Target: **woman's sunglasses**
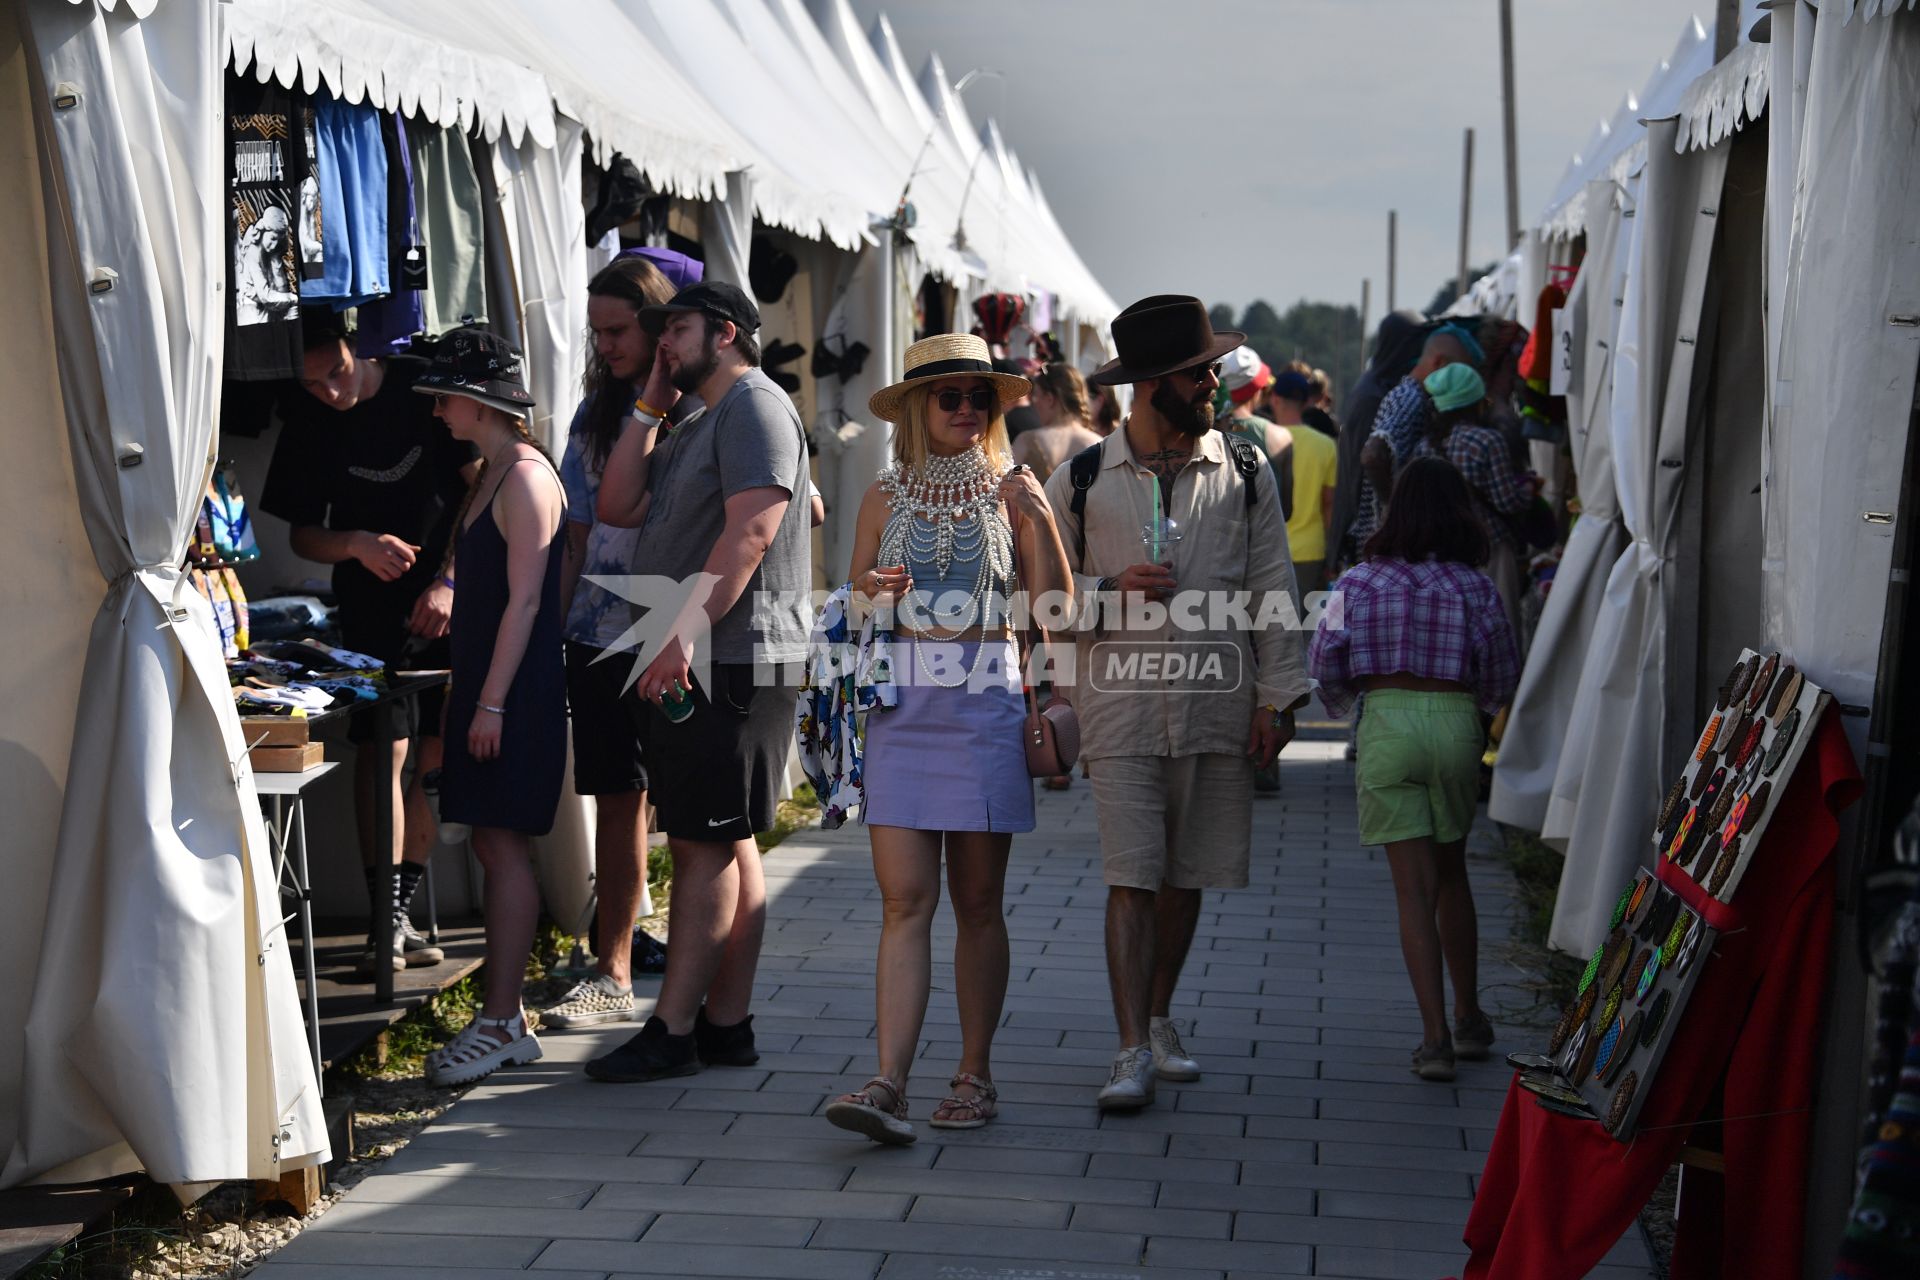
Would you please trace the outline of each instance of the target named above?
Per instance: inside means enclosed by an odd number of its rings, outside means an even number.
[[[952,389],[937,391],[934,398],[941,411],[950,414],[958,411],[964,398],[979,413],[990,413],[997,403],[996,393],[989,389],[977,389],[964,392]]]

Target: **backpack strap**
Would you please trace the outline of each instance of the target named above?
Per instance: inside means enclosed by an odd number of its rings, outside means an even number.
[[[1257,499],[1256,478],[1265,461],[1252,443],[1237,435],[1223,433],[1223,437],[1233,455],[1236,467],[1244,481],[1245,507],[1250,512]]]
[[[1088,492],[1098,478],[1103,460],[1104,445],[1104,441],[1088,446],[1073,456],[1069,463],[1070,478],[1073,491],[1069,508],[1075,520],[1074,532],[1077,550],[1077,562],[1083,572],[1086,553],[1085,524],[1085,508]]]

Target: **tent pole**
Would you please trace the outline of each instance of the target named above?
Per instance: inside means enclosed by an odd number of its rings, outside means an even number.
[[[1360,364],[1363,370],[1367,360],[1367,348],[1370,318],[1371,286],[1371,278],[1363,278],[1362,284],[1360,308]]]
[[[1740,41],[1740,28],[1741,0],[1717,0],[1717,7],[1714,32],[1715,58],[1716,64],[1727,57]]]
[[[1517,161],[1517,141],[1513,37],[1512,30],[1512,0],[1499,0],[1499,29],[1500,33],[1507,244],[1510,251],[1519,245],[1521,237]]]
[[[1390,312],[1396,308],[1397,210],[1390,210],[1388,216],[1386,298],[1386,309]]]
[[[1465,130],[1464,139],[1463,167],[1456,290],[1456,299],[1464,298],[1467,294],[1469,283],[1470,228],[1474,139],[1474,130],[1470,127]]]

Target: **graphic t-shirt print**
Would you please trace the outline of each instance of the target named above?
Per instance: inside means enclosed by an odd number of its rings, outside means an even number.
[[[302,243],[309,220],[301,204],[300,188],[310,169],[302,138],[296,135],[310,113],[301,97],[273,84],[262,85],[248,77],[229,75],[227,119],[231,272],[228,375],[239,380],[259,380],[298,376],[301,349],[299,285],[302,273]]]

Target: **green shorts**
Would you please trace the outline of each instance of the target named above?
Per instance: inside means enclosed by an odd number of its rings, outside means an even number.
[[[1480,764],[1485,745],[1485,733],[1475,701],[1469,693],[1383,689],[1366,693],[1357,736],[1357,804],[1361,844],[1371,846],[1427,836],[1442,844],[1464,839],[1471,826],[1477,803]]]

